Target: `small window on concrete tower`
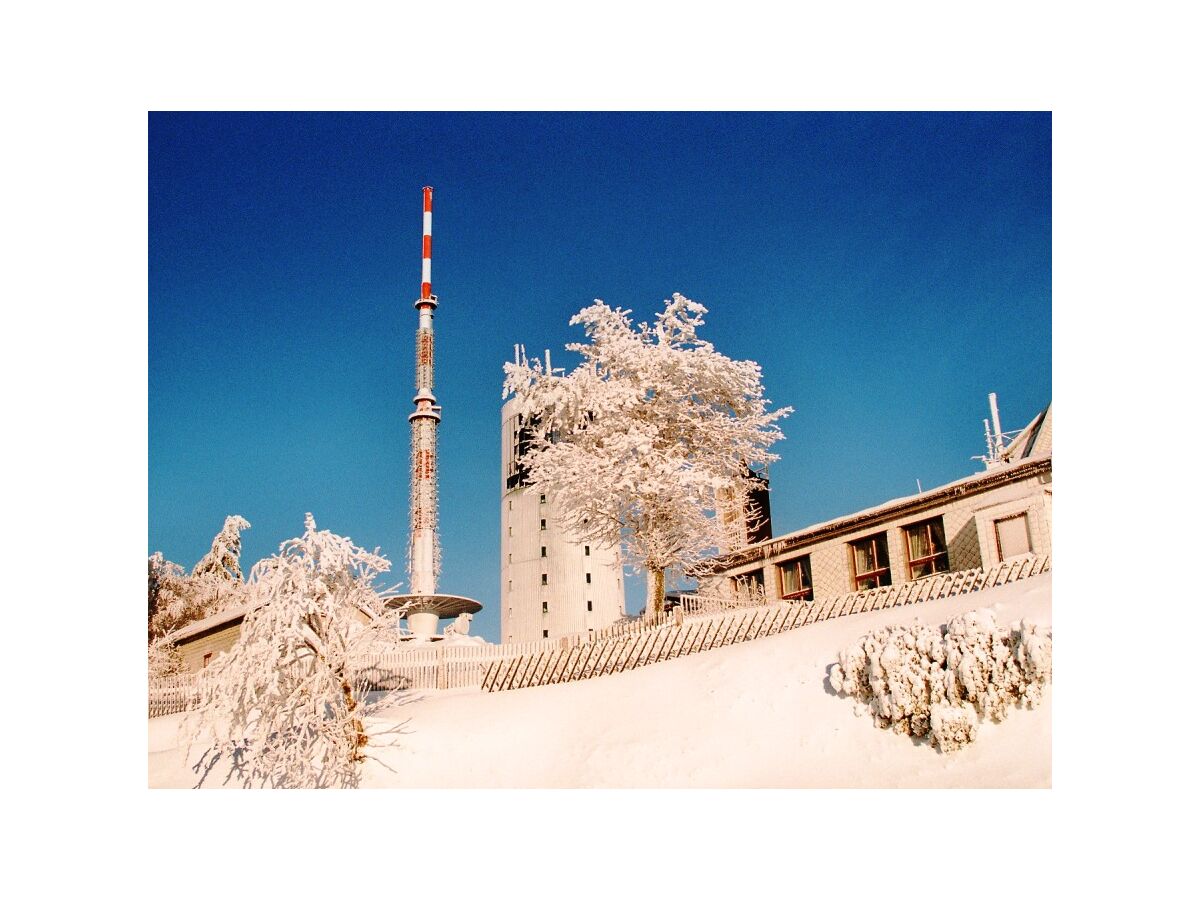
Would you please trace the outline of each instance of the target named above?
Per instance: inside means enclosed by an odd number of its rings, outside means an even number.
[[[547,557],[547,547],[545,546],[541,546],[541,557]]]
[[[539,502],[540,504],[544,504],[547,502],[547,498],[546,494],[541,494],[539,497]]]
[[[542,632],[543,638],[548,638],[549,634],[548,630],[543,630]]]
[[[592,582],[592,578],[591,573],[585,573],[585,580],[588,585]]]
[[[546,530],[547,526],[547,522],[546,519],[541,519],[540,522],[540,530]]]
[[[545,586],[548,585],[548,576],[545,572],[541,576],[541,585]]]

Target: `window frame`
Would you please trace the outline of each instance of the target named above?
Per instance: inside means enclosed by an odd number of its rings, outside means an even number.
[[[998,562],[1026,557],[1034,554],[1032,531],[1028,509],[1023,511],[994,519],[992,525]],[[1025,525],[1025,536],[1026,550],[1005,557],[1001,536],[1000,523],[1012,521],[1017,519],[1024,519]]]
[[[847,543],[850,565],[852,590],[858,592],[892,585],[890,555],[886,530],[871,534]],[[869,542],[876,547],[875,568],[859,573],[857,548]],[[877,550],[882,547],[882,565]],[[875,580],[875,584],[864,586],[864,582]]]
[[[782,561],[776,564],[776,568],[780,597],[785,600],[793,600],[798,599],[809,601],[813,600],[813,593],[811,569],[811,554],[803,554],[803,555]],[[787,593],[784,588],[784,568],[793,565],[797,565],[801,589],[791,593]],[[807,587],[803,586],[807,582]]]
[[[917,580],[950,571],[948,547],[945,537],[943,517],[940,515],[903,526],[904,544],[907,561],[909,580]],[[927,529],[927,539],[930,547],[934,549],[937,545],[932,538],[932,533],[928,532],[936,524],[941,536],[940,545],[943,549],[923,557],[913,558],[911,545],[910,534],[922,528]],[[914,567],[932,562],[932,571],[923,575],[914,575]],[[944,564],[944,568],[938,568],[936,562],[940,559]]]

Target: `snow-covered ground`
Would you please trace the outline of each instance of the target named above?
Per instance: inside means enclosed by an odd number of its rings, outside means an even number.
[[[1003,724],[984,723],[977,742],[954,754],[941,754],[922,742],[875,728],[869,715],[855,716],[853,701],[830,693],[826,676],[840,649],[871,628],[914,620],[938,624],[963,611],[995,605],[1001,624],[1024,618],[1051,625],[1051,574],[983,592],[824,622],[779,635],[598,679],[491,694],[478,691],[428,692],[370,722],[373,759],[365,764],[362,787],[688,787],[1049,787],[1051,783],[1051,689],[1037,710],[1013,710]],[[149,721],[149,778],[151,787],[192,787],[197,779],[179,739],[183,714]],[[223,786],[226,771],[219,766],[208,778],[205,786]]]

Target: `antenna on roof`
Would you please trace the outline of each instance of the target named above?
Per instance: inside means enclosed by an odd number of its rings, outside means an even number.
[[[546,366],[545,371],[547,375],[553,375],[556,371],[565,374],[565,369],[561,368],[555,370],[551,364],[551,351],[546,348],[545,355],[545,362]]]
[[[993,437],[995,444],[993,451],[994,458],[998,461],[1003,451],[1003,440],[997,401],[997,396],[994,391],[989,394],[989,403],[991,412],[993,428]]]
[[[971,458],[983,461],[987,470],[1005,464],[1005,435],[1001,429],[996,392],[992,392],[988,395],[991,414],[991,421],[985,418],[983,422],[985,437],[986,453],[982,456],[976,456]],[[1011,437],[1018,432],[1014,433],[1006,437]]]

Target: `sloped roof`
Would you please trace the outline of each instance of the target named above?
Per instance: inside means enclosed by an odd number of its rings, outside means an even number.
[[[1002,453],[1003,459],[1007,462],[1016,462],[1036,456],[1046,455],[1052,453],[1052,404],[1049,405],[1024,428]]]
[[[173,634],[173,641],[177,643],[187,640],[203,633],[225,625],[239,621],[259,604],[251,602],[233,606],[183,627]]]

